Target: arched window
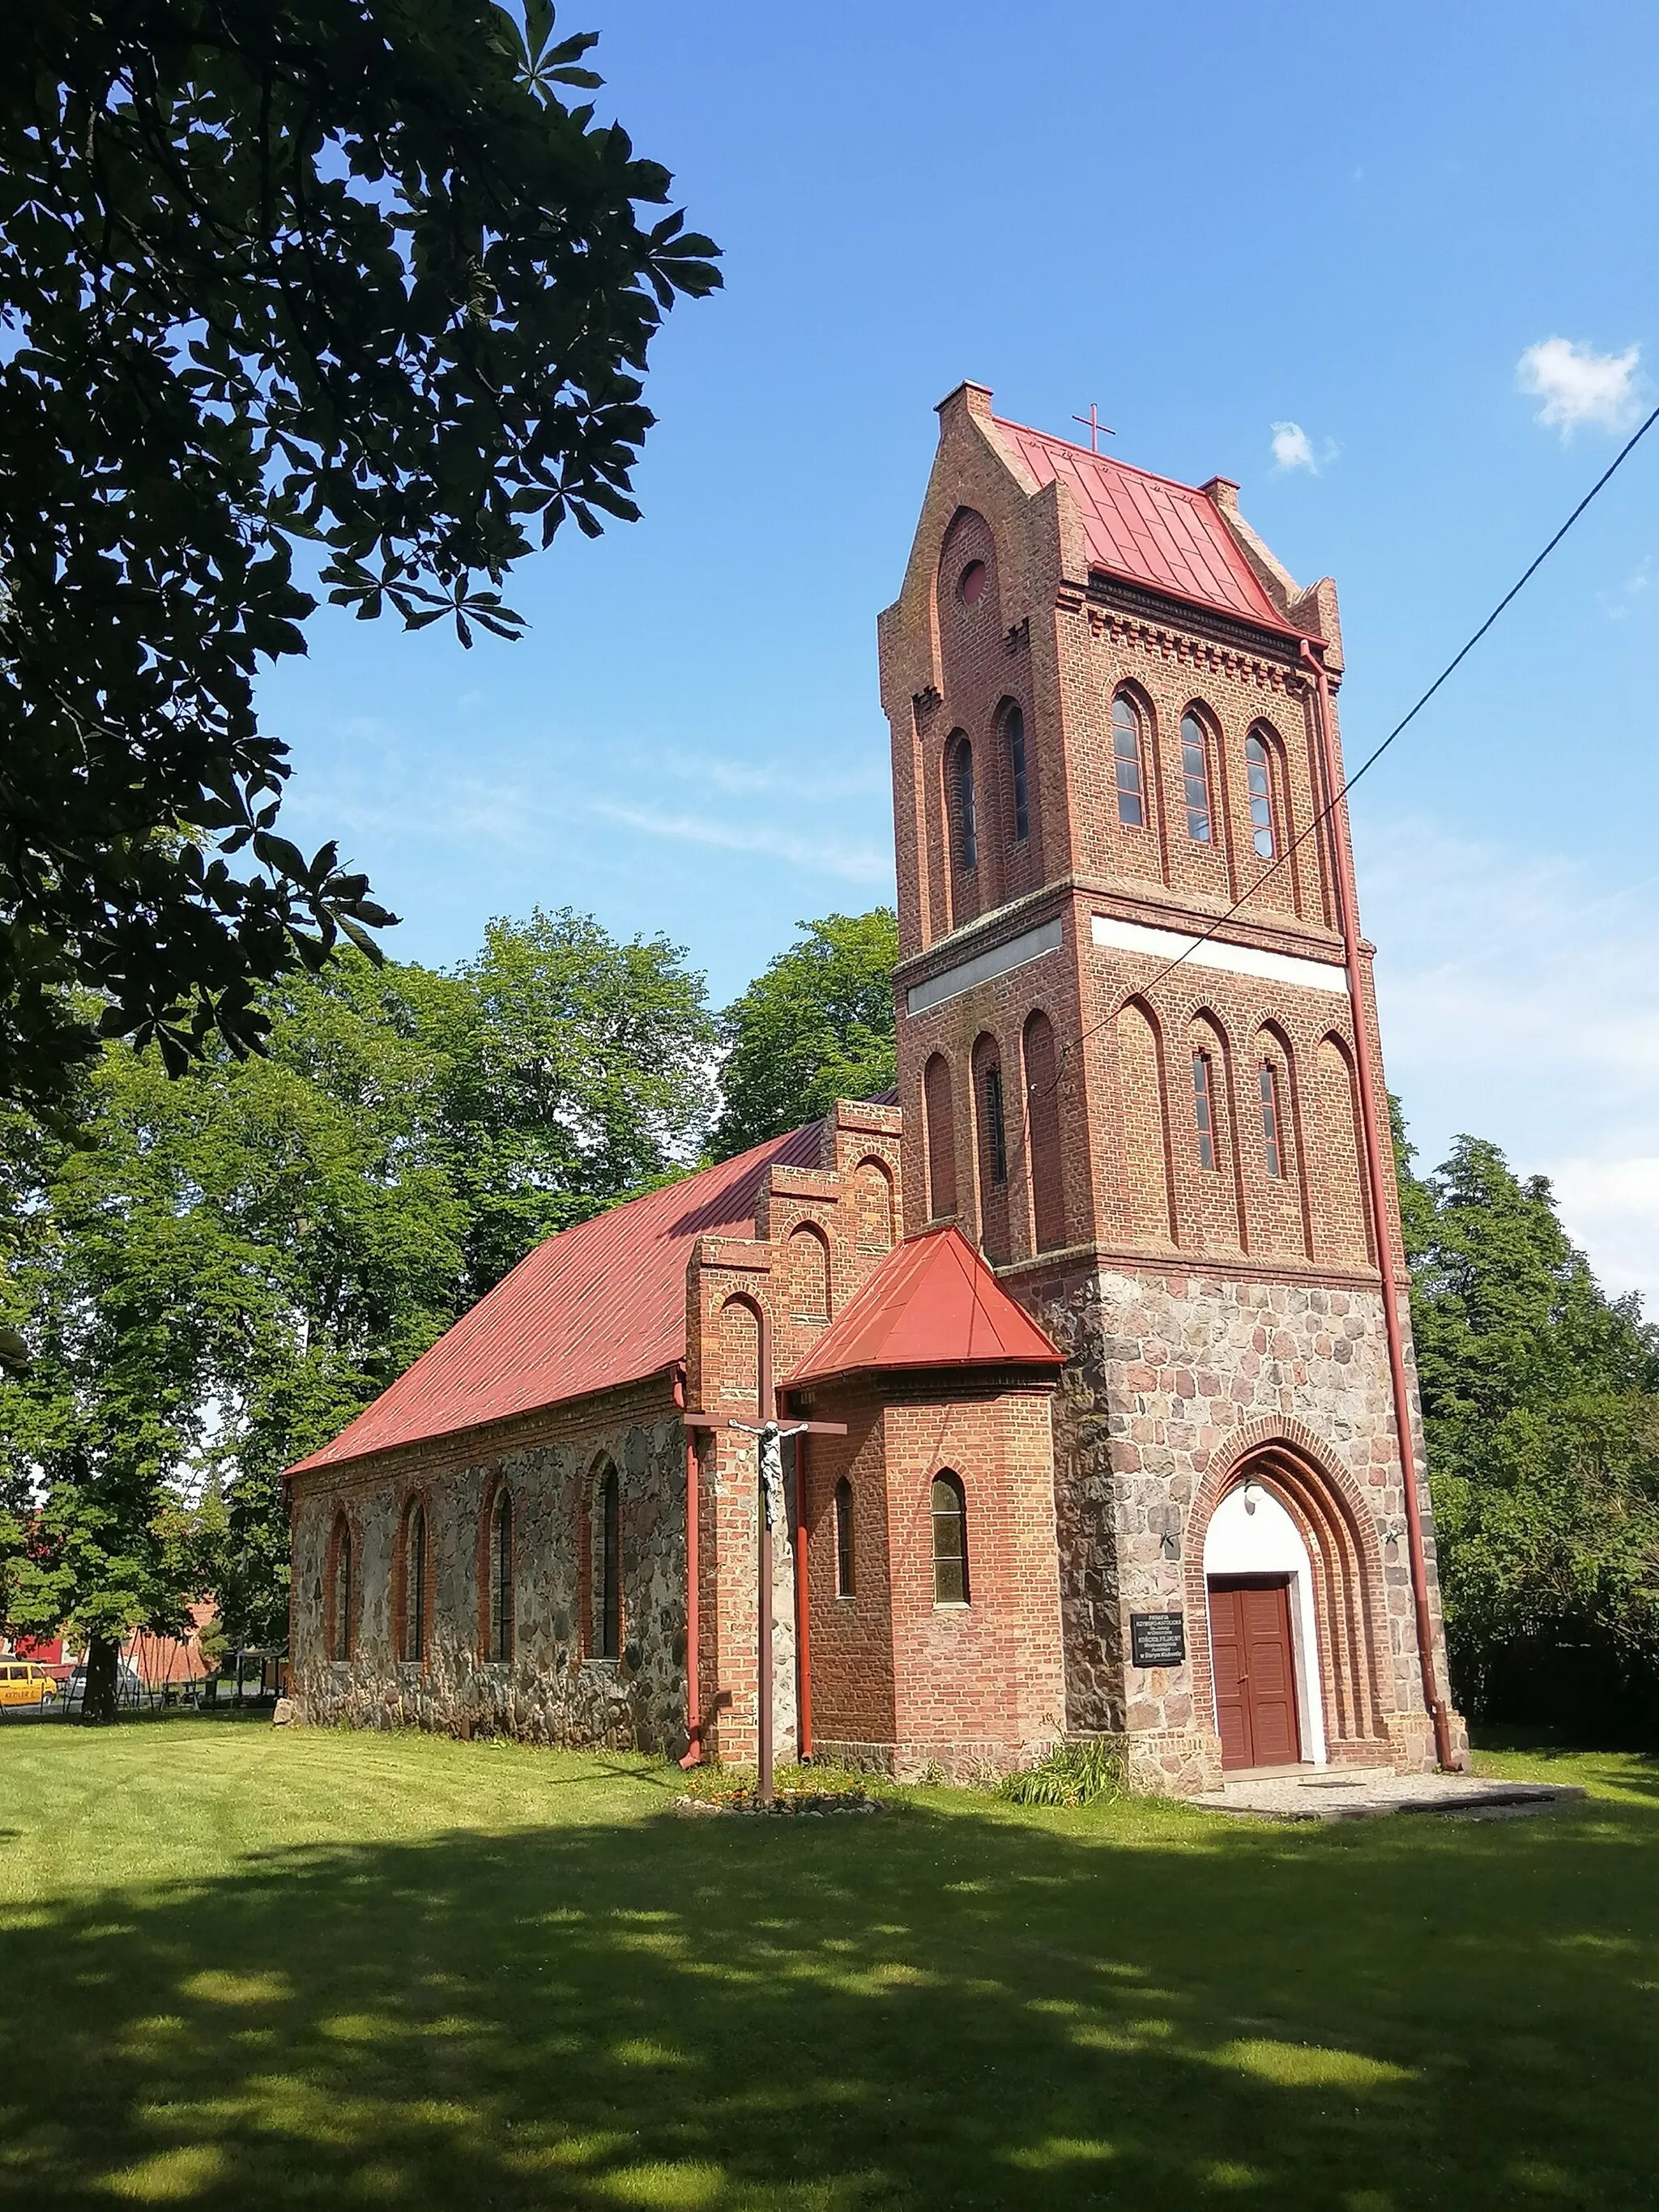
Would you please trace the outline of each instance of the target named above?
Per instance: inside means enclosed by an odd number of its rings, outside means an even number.
[[[1121,692],[1113,701],[1111,709],[1115,775],[1119,818],[1123,826],[1145,827],[1146,817],[1141,721],[1132,698]]]
[[[1273,860],[1279,848],[1273,755],[1268,741],[1259,732],[1252,731],[1247,738],[1245,750],[1250,817],[1254,849],[1259,858]]]
[[[1280,1115],[1277,1074],[1273,1064],[1264,1060],[1260,1066],[1260,1092],[1266,1166],[1268,1176],[1278,1180],[1284,1173],[1280,1130]]]
[[[958,1212],[952,1079],[949,1063],[942,1054],[933,1054],[924,1070],[923,1097],[927,1143],[930,1218],[938,1220],[953,1218]]]
[[[980,1244],[992,1265],[1005,1265],[1012,1257],[1007,1135],[1003,1076],[997,1042],[987,1032],[977,1040],[970,1060],[976,1143]]]
[[[489,1547],[489,1656],[498,1663],[510,1663],[514,1657],[515,1609],[514,1551],[514,1510],[511,1492],[503,1487],[497,1494],[493,1511]]]
[[[1006,1112],[1000,1061],[994,1057],[988,1059],[981,1072],[986,1175],[989,1185],[999,1188],[1006,1185],[1008,1178]]]
[[[601,1485],[600,1516],[599,1601],[598,1626],[599,1658],[613,1661],[620,1657],[622,1641],[620,1491],[617,1472],[613,1466],[607,1470]]]
[[[969,1601],[969,1571],[964,1492],[957,1475],[945,1469],[935,1476],[931,1486],[931,1527],[935,1606],[965,1605]]]
[[[1188,835],[1191,842],[1207,844],[1212,842],[1212,820],[1210,787],[1208,738],[1203,723],[1190,712],[1182,717],[1181,730],[1183,785]]]
[[[963,872],[973,871],[977,866],[976,811],[972,748],[965,738],[960,741],[954,757],[952,779],[956,811],[957,848],[958,865]]]
[[[851,1598],[854,1594],[854,1564],[852,1485],[844,1476],[836,1482],[834,1498],[834,1513],[836,1550],[836,1592],[837,1598]]]
[[[417,1502],[410,1510],[404,1527],[403,1656],[408,1662],[422,1662],[426,1656],[428,1557],[427,1526],[423,1506]]]
[[[1053,1026],[1041,1010],[1033,1012],[1025,1024],[1023,1038],[1029,1139],[1029,1162],[1035,1237],[1038,1251],[1058,1249],[1066,1243],[1063,1165],[1059,1094],[1059,1068]]]
[[[349,1526],[343,1513],[337,1519],[333,1533],[330,1601],[329,1650],[331,1660],[341,1662],[351,1659],[355,1604],[353,1545]]]
[[[1016,842],[1027,839],[1030,833],[1029,787],[1025,738],[1022,710],[1017,704],[1011,703],[1005,711],[1004,732],[1008,752],[1013,822],[1013,837]]]
[[[1215,1139],[1216,1131],[1214,1104],[1214,1069],[1211,1054],[1200,1049],[1193,1054],[1193,1073],[1195,1124],[1199,1164],[1203,1170],[1214,1170],[1217,1166]]]

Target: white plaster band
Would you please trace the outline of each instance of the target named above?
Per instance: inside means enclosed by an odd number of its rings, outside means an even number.
[[[1057,917],[907,990],[907,1012],[914,1016],[965,992],[981,982],[999,977],[1060,946],[1062,940],[1062,921]]]
[[[1346,995],[1347,980],[1344,964],[1278,953],[1217,939],[1201,939],[1182,933],[1138,924],[1097,914],[1092,916],[1092,942],[1097,945],[1140,953],[1168,962],[1185,958],[1186,964],[1212,968]]]

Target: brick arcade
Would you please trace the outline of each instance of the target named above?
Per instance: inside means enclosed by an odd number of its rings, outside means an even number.
[[[306,1714],[752,1762],[765,1693],[781,1756],[827,1753],[896,1771],[974,1773],[1030,1760],[1062,1736],[1120,1740],[1139,1787],[1196,1793],[1228,1769],[1343,1762],[1412,1770],[1462,1760],[1466,1739],[1449,1698],[1428,1497],[1369,960],[1356,921],[1334,703],[1343,666],[1334,586],[1299,589],[1243,520],[1231,483],[1184,487],[994,416],[988,391],[952,392],[902,592],[879,623],[883,699],[891,728],[900,933],[897,1089],[546,1241],[333,1442],[292,1470],[294,1684]],[[772,1680],[758,1682],[759,1480],[748,1422],[773,1411],[831,1425],[792,1448],[787,1539],[774,1546]]]

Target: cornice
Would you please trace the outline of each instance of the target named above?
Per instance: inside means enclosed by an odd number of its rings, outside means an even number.
[[[1293,673],[1295,684],[1285,684],[1298,696],[1306,681],[1299,673],[1302,634],[1274,629],[1091,570],[1085,595],[1092,626],[1098,622],[1103,629],[1115,617],[1124,635],[1137,628],[1176,653],[1196,653],[1196,641],[1269,664],[1280,678]]]

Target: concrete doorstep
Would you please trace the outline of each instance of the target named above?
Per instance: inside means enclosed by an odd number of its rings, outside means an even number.
[[[1322,1769],[1304,1766],[1276,1771],[1259,1770],[1230,1778],[1220,1790],[1202,1796],[1194,1802],[1212,1809],[1241,1816],[1283,1820],[1338,1821],[1376,1818],[1403,1813],[1425,1813],[1468,1819],[1515,1819],[1543,1813],[1559,1804],[1584,1798],[1587,1791],[1578,1785],[1522,1783],[1455,1774],[1400,1775],[1389,1769]]]

